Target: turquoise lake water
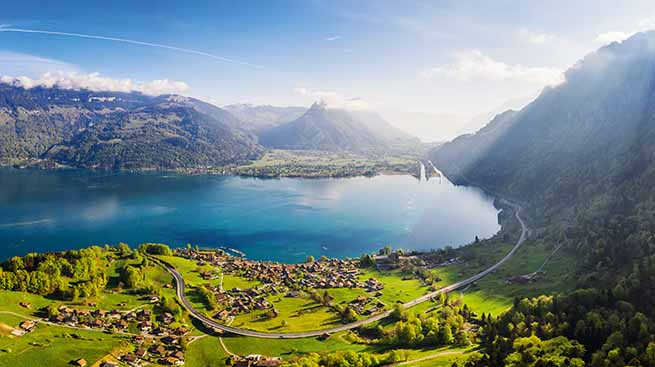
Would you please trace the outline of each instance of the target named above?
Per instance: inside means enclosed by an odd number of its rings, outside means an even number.
[[[249,258],[293,262],[304,261],[306,255],[336,257],[358,256],[390,244],[396,248],[429,249],[472,242],[475,236],[489,237],[498,231],[497,211],[492,204],[492,199],[474,188],[458,187],[444,180],[419,181],[412,176],[379,176],[371,178],[325,179],[262,179],[225,176],[188,176],[154,173],[114,173],[79,170],[41,171],[3,168],[0,172],[0,259],[28,253],[79,248],[94,244],[100,245],[124,242],[134,246],[144,242],[159,242],[181,247],[188,243],[205,247],[229,246],[245,252]]]

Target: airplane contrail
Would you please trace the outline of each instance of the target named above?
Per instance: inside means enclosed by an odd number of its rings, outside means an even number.
[[[131,44],[159,48],[164,49],[211,58],[220,61],[248,67],[256,69],[262,69],[261,66],[238,60],[224,57],[197,50],[184,48],[162,44],[114,37],[76,33],[43,30],[39,30],[18,28],[9,28],[0,26],[0,32],[29,33],[51,35],[101,40],[126,43]]]

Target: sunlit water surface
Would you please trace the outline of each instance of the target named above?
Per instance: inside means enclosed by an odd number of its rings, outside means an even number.
[[[498,231],[497,211],[492,204],[492,199],[474,188],[458,187],[444,180],[419,181],[412,176],[379,176],[372,178],[325,179],[262,179],[225,176],[188,176],[154,173],[112,173],[81,170],[47,171],[0,169],[0,258],[36,252],[78,248],[93,244],[101,245],[125,242],[133,246],[146,242],[159,242],[181,247],[188,243],[205,247],[227,246],[241,250],[250,258],[294,262],[302,261],[308,256],[349,257],[376,250],[389,243],[397,248],[429,249],[471,242],[476,237],[489,237]]]

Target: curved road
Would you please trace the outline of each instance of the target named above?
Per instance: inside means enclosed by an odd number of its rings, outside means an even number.
[[[285,339],[313,337],[354,329],[362,326],[385,318],[391,315],[392,311],[390,310],[359,321],[342,325],[327,329],[303,332],[291,333],[271,333],[254,331],[230,326],[219,323],[196,310],[187,299],[184,291],[185,287],[184,277],[172,266],[164,261],[158,260],[174,276],[176,283],[176,292],[179,299],[192,316],[212,328],[239,335],[259,338],[280,339]],[[509,253],[494,265],[479,273],[464,280],[457,282],[403,304],[404,308],[409,308],[429,300],[442,293],[447,293],[469,285],[473,283],[496,270],[512,257],[528,236],[528,228],[519,214],[521,207],[517,204],[505,201],[509,205],[513,207],[515,211],[515,216],[522,228],[521,235],[514,246]]]

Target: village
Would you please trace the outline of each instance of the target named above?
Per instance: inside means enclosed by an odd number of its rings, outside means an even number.
[[[19,337],[33,331],[39,323],[58,325],[81,330],[96,330],[108,333],[130,335],[134,350],[129,353],[125,353],[120,356],[119,360],[130,366],[138,367],[147,364],[172,365],[179,366],[184,365],[185,360],[182,339],[189,334],[190,329],[182,326],[173,327],[174,317],[169,313],[165,312],[155,316],[151,310],[142,307],[134,310],[126,311],[97,309],[94,303],[87,304],[91,309],[74,308],[66,305],[48,308],[46,317],[39,319],[25,320],[11,334]],[[75,358],[73,364],[82,367],[87,366],[85,358]],[[151,303],[158,303],[158,298],[154,296],[147,296]],[[101,365],[107,367],[118,366],[113,362],[106,362]],[[24,308],[32,308],[30,303],[21,302],[20,306]]]
[[[256,310],[263,310],[270,309],[271,317],[276,317],[276,309],[267,301],[267,296],[280,295],[290,298],[300,297],[303,292],[324,289],[340,288],[361,289],[376,296],[380,295],[385,286],[373,277],[363,281],[358,278],[360,273],[355,260],[330,260],[314,261],[298,264],[286,264],[248,260],[241,257],[229,256],[220,251],[204,252],[187,249],[177,251],[177,255],[194,261],[200,266],[210,265],[215,268],[220,268],[223,274],[229,274],[257,281],[263,284],[255,288],[242,289],[238,288],[224,290],[221,284],[214,286],[208,284],[204,287],[213,293],[221,310],[215,314],[214,318],[221,320],[227,320],[231,317]],[[381,311],[385,305],[378,302],[375,307],[364,308],[371,298],[361,296],[349,303],[357,313],[363,315],[368,315]],[[220,276],[215,272],[206,270],[201,273],[202,278],[208,281]]]

